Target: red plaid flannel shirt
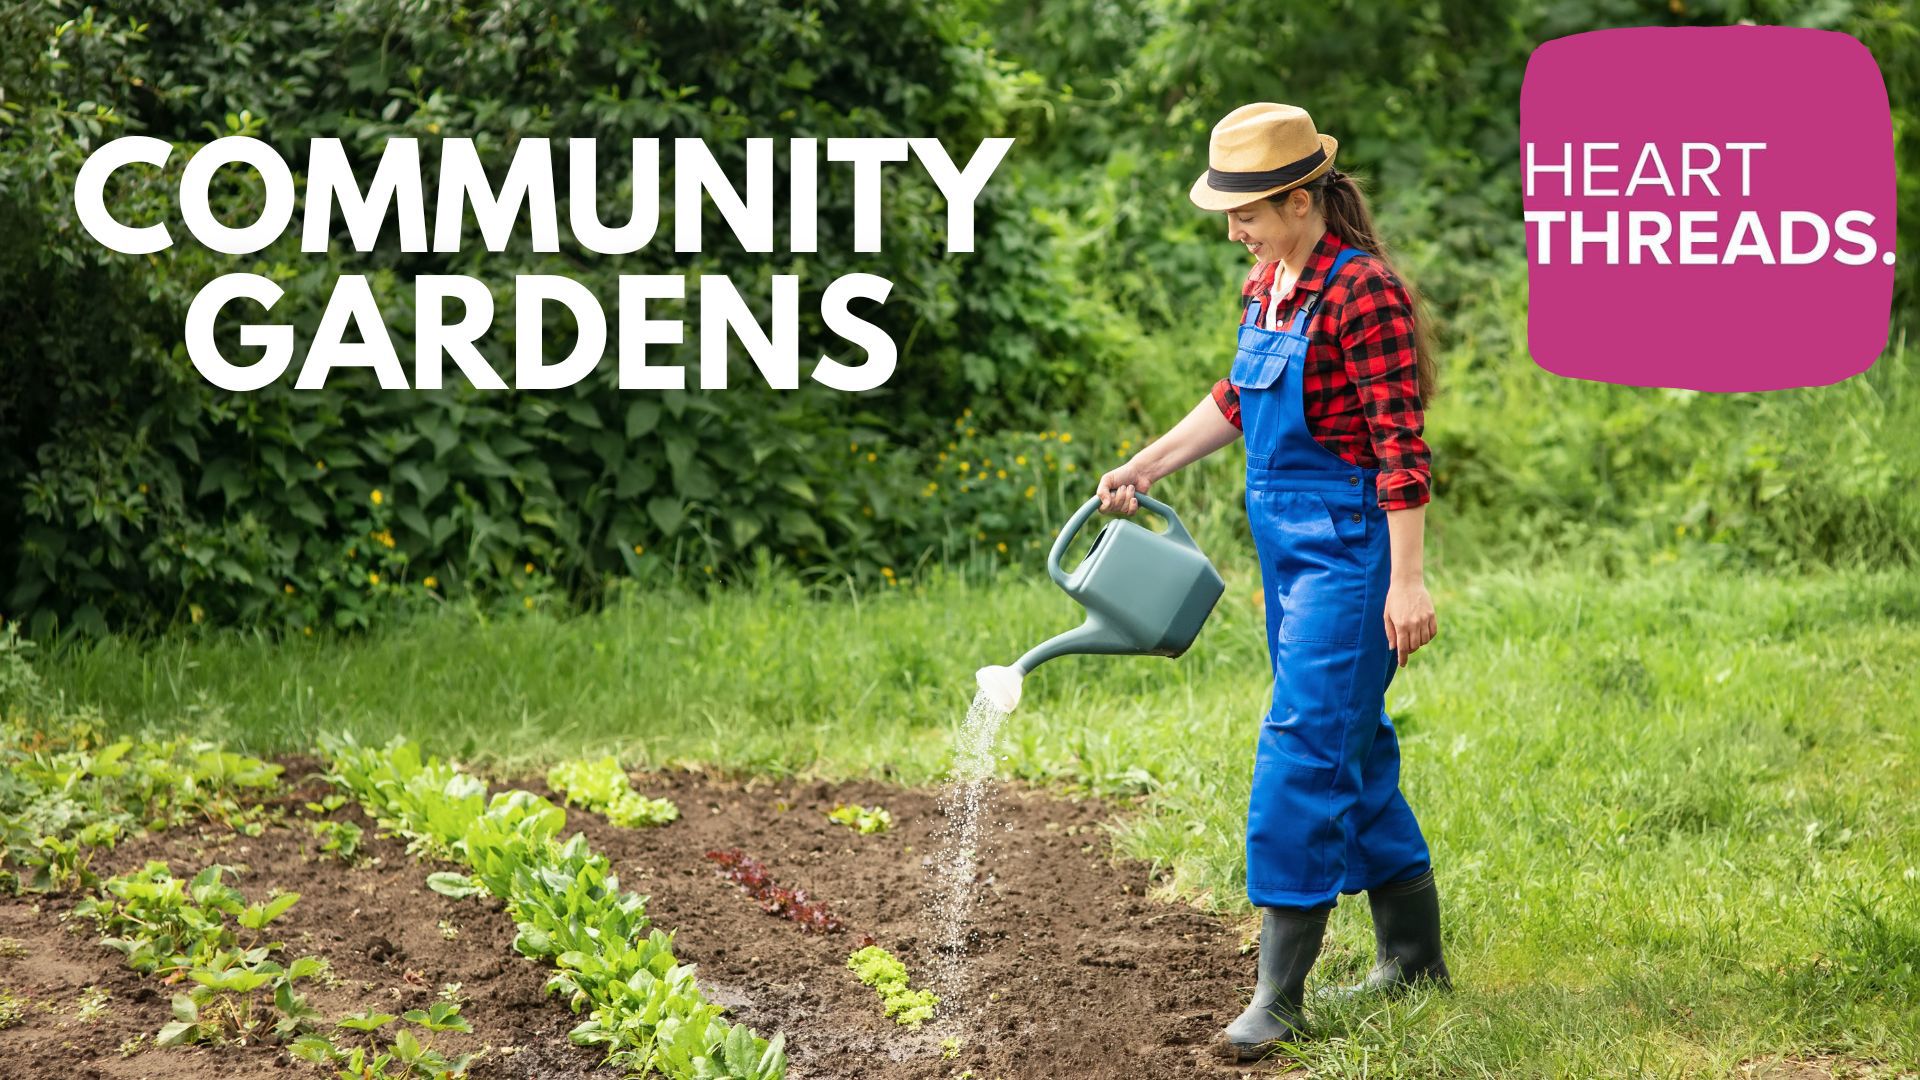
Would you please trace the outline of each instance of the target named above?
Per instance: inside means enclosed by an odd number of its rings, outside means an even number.
[[[1303,374],[1304,411],[1308,429],[1320,444],[1355,466],[1380,469],[1376,486],[1381,507],[1388,511],[1421,505],[1430,500],[1430,452],[1422,438],[1423,406],[1418,383],[1411,300],[1403,285],[1379,260],[1363,255],[1351,260],[1326,294],[1312,321]],[[1288,326],[1306,292],[1318,292],[1342,244],[1331,230],[1319,240],[1301,277],[1276,306],[1270,298],[1279,262],[1256,264],[1243,287],[1243,302],[1257,294],[1263,298],[1262,322],[1268,328]],[[1241,427],[1238,391],[1227,378],[1219,380],[1212,393],[1226,419]]]

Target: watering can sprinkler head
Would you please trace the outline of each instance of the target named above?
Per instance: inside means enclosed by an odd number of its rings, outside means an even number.
[[[976,672],[976,678],[981,690],[986,693],[996,708],[1005,713],[1011,713],[1019,703],[1025,673],[1019,667],[994,665],[981,668]]]
[[[1036,645],[1011,666],[988,666],[975,673],[980,687],[1004,713],[1018,706],[1025,674],[1051,658],[1071,653],[1179,656],[1189,647],[1225,589],[1223,582],[1170,506],[1141,494],[1140,503],[1166,520],[1168,531],[1159,534],[1126,519],[1115,519],[1102,530],[1084,560],[1070,575],[1059,564],[1074,537],[1099,506],[1098,497],[1087,500],[1062,529],[1049,555],[1048,572],[1067,594],[1088,609],[1086,623]]]

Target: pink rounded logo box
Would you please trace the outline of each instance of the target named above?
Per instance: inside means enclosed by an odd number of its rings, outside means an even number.
[[[1605,30],[1546,41],[1531,55],[1520,96],[1520,157],[1529,264],[1529,349],[1537,364],[1562,376],[1621,384],[1715,391],[1758,391],[1831,384],[1868,370],[1888,344],[1893,290],[1896,180],[1890,107],[1883,78],[1869,50],[1846,34],[1784,27],[1735,26]]]

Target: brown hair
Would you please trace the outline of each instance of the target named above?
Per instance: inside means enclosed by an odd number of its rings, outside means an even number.
[[[1418,289],[1402,276],[1375,228],[1369,202],[1359,179],[1350,174],[1331,169],[1303,187],[1320,210],[1328,228],[1347,244],[1365,251],[1385,264],[1407,291],[1413,310],[1413,329],[1419,390],[1423,405],[1437,393],[1437,372],[1425,303]],[[1291,190],[1268,197],[1275,204],[1283,203],[1293,194]]]

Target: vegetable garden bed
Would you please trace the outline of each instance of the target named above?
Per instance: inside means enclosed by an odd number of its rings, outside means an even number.
[[[656,827],[624,828],[578,806],[568,807],[560,840],[578,831],[618,877],[618,889],[643,897],[650,928],[670,932],[673,961],[691,965],[703,1001],[722,1006],[733,1039],[783,1037],[788,1077],[803,1078],[1183,1077],[1234,1072],[1207,1061],[1203,1044],[1238,1008],[1252,965],[1231,928],[1198,912],[1144,900],[1145,868],[1111,864],[1102,821],[1112,807],[1004,787],[982,860],[961,1016],[945,1003],[933,1021],[908,1029],[883,1016],[879,997],[848,968],[848,957],[870,940],[904,961],[916,989],[937,968],[936,935],[925,920],[941,821],[936,794],[866,782],[831,784],[641,773],[636,791],[677,805],[678,819]],[[282,891],[301,894],[266,930],[282,963],[310,955],[326,962],[325,974],[296,984],[317,1017],[314,1030],[342,1050],[414,1038],[448,1060],[478,1051],[470,1075],[503,1078],[619,1075],[601,1064],[607,1048],[574,1045],[567,1036],[594,1008],[568,1011],[569,992],[548,993],[559,951],[538,962],[516,951],[514,918],[494,895],[455,898],[428,888],[428,874],[481,873],[386,836],[351,798],[317,814],[307,806],[338,790],[317,777],[326,762],[290,760],[257,837],[201,821],[97,850],[89,869],[104,879],[164,859],[182,880],[215,863],[241,868],[225,881],[255,905]],[[179,1016],[173,999],[194,984],[135,972],[86,917],[65,917],[90,889],[0,899],[0,1006],[2,1059],[11,1078],[330,1076],[344,1064],[314,1065],[265,1032],[184,1047],[156,1047],[156,1036]],[[843,930],[830,933],[769,912],[707,855],[712,851],[742,851],[775,880],[830,908]],[[400,1015],[456,1000],[470,1033],[396,1018],[368,1037],[332,1027],[338,1017]],[[894,824],[866,835],[828,818],[836,806],[886,806]],[[355,860],[322,849],[341,829],[314,821],[344,821],[362,829]],[[563,800],[538,777],[503,786]],[[385,1074],[407,1075],[396,1058]]]

